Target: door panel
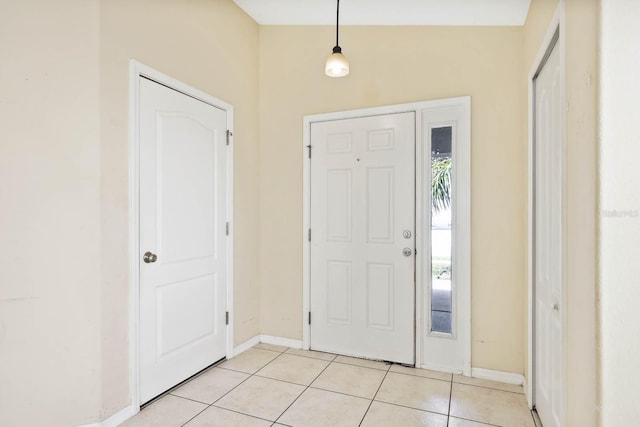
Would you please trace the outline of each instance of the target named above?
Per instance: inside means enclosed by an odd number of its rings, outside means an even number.
[[[367,168],[367,184],[366,193],[368,201],[367,208],[367,222],[368,226],[367,243],[393,243],[394,219],[393,220],[394,208],[393,202],[394,196],[393,178],[395,172],[393,168],[383,167],[385,168]]]
[[[215,332],[215,317],[211,307],[215,307],[215,288],[216,279],[215,275],[208,275],[202,277],[173,283],[158,287],[157,292],[158,347],[157,351],[159,359],[172,352]],[[214,283],[213,288],[210,283]]]
[[[311,127],[311,142],[313,155],[311,161],[311,310],[312,314],[311,345],[313,349],[370,358],[414,364],[414,302],[415,168],[415,113],[403,113],[315,123]],[[412,236],[405,239],[402,233],[408,229]],[[402,255],[405,247],[409,256]]]
[[[352,203],[351,197],[352,183],[352,172],[349,170],[330,170],[327,175],[327,191],[331,196],[327,202],[327,240],[335,242],[340,241],[347,242],[351,242],[351,235],[352,213],[351,209]]]
[[[561,313],[562,307],[562,181],[562,137],[563,127],[562,74],[559,49],[555,47],[536,80],[535,85],[536,106],[535,120],[535,273],[535,404],[539,415],[545,427],[561,426],[562,394],[562,342],[563,338]]]
[[[149,400],[225,356],[226,260],[226,113],[222,110],[144,78],[140,78],[140,334],[140,385],[141,403]],[[146,251],[158,256],[155,262],[143,262]]]
[[[157,114],[157,155],[160,163],[156,182],[159,199],[159,222],[157,230],[159,238],[159,250],[163,251],[165,263],[182,261],[200,257],[215,257],[217,234],[215,216],[215,200],[217,191],[215,170],[211,166],[216,164],[215,129],[211,129],[191,117],[175,114],[162,113]]]
[[[394,297],[395,293],[394,284],[394,273],[393,264],[367,263],[367,324],[368,328],[388,330],[393,330],[394,318]]]
[[[352,266],[350,262],[328,261],[327,301],[331,302],[327,307],[327,319],[330,323],[339,324],[351,324],[352,317],[351,312],[352,305],[351,300],[352,288],[351,284],[352,274]]]

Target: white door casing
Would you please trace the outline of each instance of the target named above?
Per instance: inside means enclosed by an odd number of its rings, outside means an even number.
[[[562,426],[563,390],[563,314],[564,310],[563,293],[564,270],[563,207],[564,112],[563,68],[556,35],[551,45],[552,50],[534,81],[535,95],[534,184],[534,279],[535,337],[534,375],[535,405],[542,422],[547,427]]]
[[[415,296],[414,292],[415,180],[414,164],[415,148],[415,112],[312,123],[311,131],[311,349],[409,364],[414,364],[414,318]]]
[[[140,402],[145,402],[226,356],[227,332],[225,317],[227,302],[227,239],[225,233],[227,218],[227,150],[226,145],[227,113],[223,110],[143,77],[139,77],[139,249],[137,256],[140,278],[139,300],[140,314]],[[154,263],[142,261],[147,251],[158,257]]]

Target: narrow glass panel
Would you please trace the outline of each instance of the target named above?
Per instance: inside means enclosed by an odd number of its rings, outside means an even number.
[[[452,254],[451,250],[452,232],[452,158],[452,127],[431,128],[431,173],[432,180],[431,251],[432,283],[431,292],[431,332],[452,333]]]

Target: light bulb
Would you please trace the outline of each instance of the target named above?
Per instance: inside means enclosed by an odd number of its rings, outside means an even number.
[[[328,58],[326,62],[325,71],[326,74],[331,77],[341,77],[345,76],[349,74],[349,64],[347,58],[341,53],[341,49],[337,45],[333,50],[333,52]]]

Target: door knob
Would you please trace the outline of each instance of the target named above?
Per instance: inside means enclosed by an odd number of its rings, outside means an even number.
[[[157,258],[157,255],[149,251],[148,251],[144,254],[143,259],[143,261],[146,263],[152,263],[156,262]]]
[[[559,305],[558,303],[554,303],[553,306],[553,310],[555,311],[559,311]]]
[[[413,252],[412,249],[408,248],[404,248],[402,252],[405,257],[407,257],[411,256]]]

